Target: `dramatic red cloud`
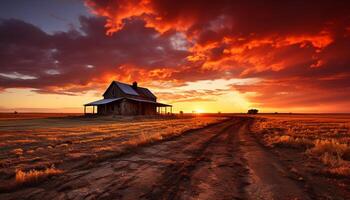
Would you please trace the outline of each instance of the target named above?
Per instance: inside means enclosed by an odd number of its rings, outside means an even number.
[[[350,91],[350,13],[350,3],[346,1],[272,1],[218,0],[214,1],[192,0],[86,0],[85,3],[97,17],[80,17],[81,26],[70,31],[47,34],[37,27],[19,20],[4,20],[0,22],[0,58],[1,62],[0,77],[0,89],[19,87],[32,88],[39,93],[56,93],[73,95],[94,89],[101,89],[113,79],[129,82],[137,80],[145,85],[161,88],[173,87],[200,80],[258,78],[262,82],[240,85],[232,85],[231,91],[240,91],[252,102],[262,107],[271,108],[302,108],[319,106],[323,108],[329,105],[349,105]],[[211,101],[206,93],[192,93],[187,91],[180,94],[162,93],[162,97],[182,101]]]

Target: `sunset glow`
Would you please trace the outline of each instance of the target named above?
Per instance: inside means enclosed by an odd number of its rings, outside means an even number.
[[[350,67],[350,38],[349,3],[342,1],[303,2],[301,7],[298,2],[254,1],[248,3],[244,1],[218,1],[208,2],[196,1],[118,0],[104,1],[87,0],[83,2],[55,1],[51,4],[42,4],[47,11],[36,10],[28,14],[19,11],[35,9],[34,4],[26,3],[16,5],[9,2],[3,3],[0,25],[1,54],[0,59],[0,112],[83,112],[82,104],[99,99],[112,80],[130,83],[137,81],[140,86],[150,88],[157,96],[159,101],[174,105],[174,112],[245,112],[250,108],[258,108],[263,112],[350,112]],[[52,13],[47,18],[43,13]]]
[[[206,113],[205,112],[204,110],[200,108],[196,108],[194,111],[196,113],[200,113],[198,114],[202,113]]]
[[[151,200],[178,199],[217,200],[228,199],[267,200],[350,199],[350,0],[136,0],[2,0],[0,7],[0,200],[27,199],[138,199]]]

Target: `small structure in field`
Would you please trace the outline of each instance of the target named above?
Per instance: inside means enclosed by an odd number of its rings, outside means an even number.
[[[123,83],[117,81],[113,81],[106,90],[103,95],[103,99],[89,103],[84,105],[84,114],[86,114],[86,107],[90,106],[94,107],[92,113],[95,114],[95,105],[97,108],[97,114],[104,115],[112,114],[117,115],[152,115],[164,113],[168,113],[167,107],[170,107],[170,111],[172,114],[172,107],[173,106],[157,102],[157,98],[149,89],[138,86],[136,81],[131,85]]]
[[[258,110],[256,109],[249,109],[248,112],[248,114],[257,114],[258,112]]]

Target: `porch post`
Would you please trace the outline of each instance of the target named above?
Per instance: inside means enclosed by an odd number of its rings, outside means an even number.
[[[86,106],[84,104],[84,115],[86,115]]]
[[[171,115],[172,113],[172,106],[170,107],[171,109]]]
[[[94,115],[95,106],[93,104],[93,113]]]

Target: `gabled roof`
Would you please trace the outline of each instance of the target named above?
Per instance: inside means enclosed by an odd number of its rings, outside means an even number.
[[[127,84],[115,81],[114,81],[117,85],[124,93],[132,95],[138,95],[136,96],[140,95],[134,90],[132,86]]]
[[[123,93],[130,95],[139,96],[148,98],[152,99],[156,99],[156,97],[149,89],[141,87],[137,87],[135,90],[132,85],[131,85],[116,81],[113,81],[107,89],[103,95],[103,97],[106,93],[114,84],[118,86]]]
[[[137,87],[137,92],[138,92],[140,96],[144,96],[150,98],[156,98],[156,97],[149,89],[141,87]]]

